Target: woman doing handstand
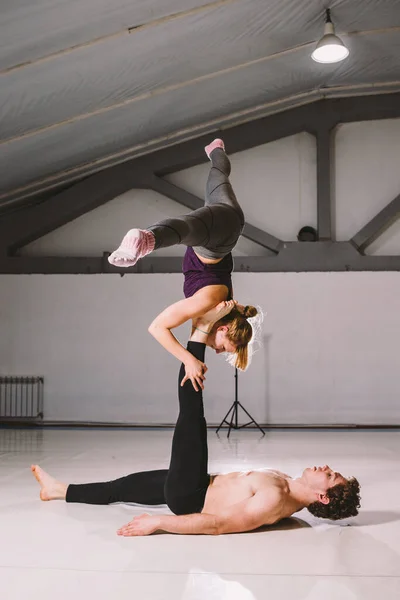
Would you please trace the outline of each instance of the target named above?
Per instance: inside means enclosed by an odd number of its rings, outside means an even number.
[[[229,181],[231,166],[221,139],[216,139],[204,149],[211,162],[211,167],[207,182],[204,207],[177,218],[168,218],[145,229],[132,229],[127,233],[118,249],[109,256],[109,263],[119,267],[129,267],[154,250],[180,244],[187,246],[183,264],[185,298],[168,307],[156,317],[149,327],[149,331],[161,345],[185,365],[185,376],[181,383],[191,380],[195,390],[204,389],[206,365],[181,345],[171,331],[190,319],[195,319],[203,315],[221,301],[231,300],[233,296],[231,273],[233,269],[232,252],[244,227],[244,215]],[[231,364],[244,371],[249,363],[248,345],[253,336],[253,329],[248,319],[258,314],[256,307],[239,305],[235,302],[236,306],[229,315],[215,324],[207,339],[207,345],[218,353],[225,352],[233,355],[230,359]]]

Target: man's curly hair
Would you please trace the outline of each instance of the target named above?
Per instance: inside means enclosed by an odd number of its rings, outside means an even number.
[[[360,508],[360,485],[356,478],[353,477],[344,484],[338,484],[327,490],[327,495],[329,499],[329,504],[324,504],[318,500],[307,507],[310,513],[319,518],[325,518],[333,520],[338,520],[358,515],[358,508]]]

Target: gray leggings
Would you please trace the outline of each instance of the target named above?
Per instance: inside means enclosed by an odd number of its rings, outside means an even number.
[[[244,214],[237,200],[229,180],[231,169],[230,161],[222,148],[215,148],[211,154],[211,166],[206,187],[205,206],[180,217],[165,219],[146,229],[152,231],[155,237],[155,249],[181,244],[193,247],[196,253],[205,258],[223,258],[234,248],[244,227]]]

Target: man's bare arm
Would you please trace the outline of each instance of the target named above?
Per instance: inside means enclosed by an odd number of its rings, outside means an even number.
[[[124,536],[142,536],[149,535],[157,531],[162,531],[170,533],[185,534],[204,534],[213,535],[217,534],[216,519],[215,515],[195,513],[197,514],[179,515],[180,516],[171,515],[152,515],[144,514],[133,518],[129,523],[118,530],[118,534]]]
[[[234,505],[215,515],[203,513],[179,516],[160,516],[159,529],[170,533],[191,534],[200,534],[217,535],[230,533],[250,531],[267,524],[271,524],[279,520],[282,506],[282,498],[279,490],[268,490],[268,492],[259,492],[250,498]]]
[[[129,523],[119,530],[120,535],[133,536],[149,535],[157,531],[180,534],[191,534],[216,535],[251,531],[263,525],[274,523],[280,519],[282,503],[280,491],[269,490],[268,492],[259,492],[249,499],[236,504],[216,515],[203,513],[176,516],[172,515],[143,515],[136,517]]]
[[[282,502],[280,491],[271,490],[267,492],[259,492],[250,498],[234,505],[215,515],[202,513],[179,516],[160,516],[159,529],[171,533],[217,535],[230,533],[251,531],[263,525],[274,523],[280,518]]]
[[[215,515],[204,513],[195,513],[197,514],[179,515],[168,515],[160,516],[160,520],[159,529],[166,532],[180,534],[188,534],[197,535],[195,534],[215,535],[218,533],[217,528],[217,518]]]

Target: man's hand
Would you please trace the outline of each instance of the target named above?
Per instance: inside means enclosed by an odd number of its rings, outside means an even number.
[[[155,532],[159,527],[159,517],[147,514],[142,514],[142,515],[134,517],[129,523],[122,527],[116,533],[121,536],[144,536],[149,535]]]
[[[185,376],[181,382],[181,386],[183,386],[187,380],[191,381],[196,392],[200,389],[204,390],[204,386],[203,382],[206,378],[205,379],[205,374],[208,369],[206,365],[202,362],[197,359],[192,355],[191,355],[185,363]]]

